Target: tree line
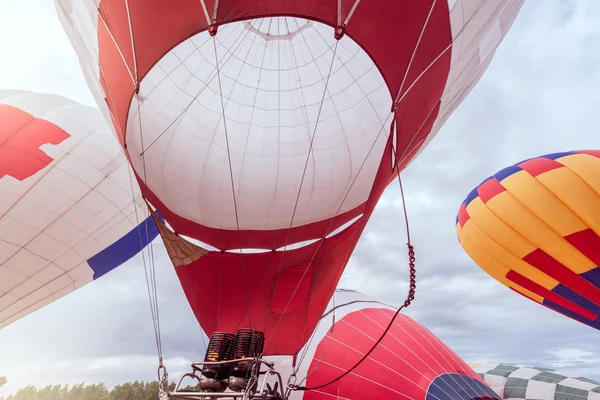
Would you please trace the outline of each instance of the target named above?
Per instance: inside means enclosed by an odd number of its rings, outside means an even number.
[[[34,386],[28,386],[21,389],[14,394],[7,397],[0,397],[0,400],[158,400],[158,393],[159,385],[158,381],[135,381],[135,382],[118,385],[111,389],[107,388],[106,384],[92,384],[60,385],[49,386],[39,389]],[[172,381],[167,388],[170,390],[174,390],[176,384]],[[0,387],[6,383],[6,378],[0,376]],[[194,387],[188,387],[183,390],[194,390]]]

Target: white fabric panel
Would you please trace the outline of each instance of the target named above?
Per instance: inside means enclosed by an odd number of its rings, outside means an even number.
[[[556,384],[540,381],[532,380],[528,382],[526,392],[526,399],[531,400],[554,400],[555,396]]]
[[[508,31],[519,12],[524,0],[449,0],[450,16],[453,38],[451,67],[447,85],[442,96],[440,112],[431,133],[425,141],[425,145],[431,141],[447,120],[478,82],[490,63],[497,47]]]
[[[588,392],[587,400],[600,400],[600,393],[592,392]]]
[[[486,374],[484,379],[487,385],[493,390],[500,396],[504,398],[504,389],[506,384],[507,378],[501,376],[489,374]]]
[[[560,382],[561,385],[572,387],[577,389],[586,390],[591,390],[599,386],[596,382],[596,384],[588,382],[571,377],[568,378]]]
[[[94,273],[86,261],[130,231],[148,216],[137,185],[133,194],[129,167],[121,148],[98,110],[79,104],[60,96],[19,91],[0,91],[0,104],[13,106],[63,129],[71,136],[58,145],[47,144],[40,146],[41,150],[54,159],[49,165],[22,181],[6,176],[0,179],[0,328],[91,281]]]
[[[244,229],[271,229],[286,228],[290,225],[300,187],[301,192],[293,225],[297,226],[328,218],[356,207],[367,199],[389,134],[391,97],[379,72],[365,52],[347,36],[337,44],[328,25],[291,18],[266,18],[223,25],[214,40],[206,31],[182,43],[161,59],[142,82],[140,91],[141,113],[136,99],[132,100],[127,129],[127,143],[134,167],[152,190],[171,210],[188,219],[215,228],[236,229],[236,222],[228,156],[228,138],[240,227]],[[213,40],[217,43],[219,77],[217,72]],[[221,89],[225,108],[225,124],[222,118]],[[375,145],[361,171],[361,166],[375,141]],[[359,177],[350,190],[352,181],[360,169]],[[315,138],[309,156],[310,142],[314,134]],[[327,80],[335,52],[331,76]]]
[[[534,368],[525,367],[521,367],[515,371],[510,374],[510,377],[525,379],[529,380],[530,379],[534,376],[539,374],[540,372],[541,371]]]

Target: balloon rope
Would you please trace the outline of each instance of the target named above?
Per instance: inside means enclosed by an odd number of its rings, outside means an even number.
[[[293,210],[289,226],[287,232],[286,239],[277,272],[271,296],[272,301],[278,283],[283,265],[284,259],[289,242],[294,221],[300,200],[301,192],[304,184],[309,163],[312,155],[314,160],[313,146],[323,109],[324,102],[325,102],[332,73],[338,49],[339,41],[336,41],[333,47],[332,58],[327,75],[324,81],[324,89],[316,116],[315,125],[311,137],[308,151]],[[325,232],[310,261],[307,263],[303,273],[284,308],[264,346],[265,350],[266,349],[286,313],[289,306],[305,277],[326,235]],[[264,331],[267,328],[271,314],[268,314],[264,326]],[[296,62],[295,54],[292,47],[292,53]],[[306,109],[306,102],[303,107]],[[308,123],[308,113],[306,119]],[[329,226],[331,227],[332,221]]]
[[[159,361],[159,369],[164,367],[163,360],[160,319],[158,300],[158,294],[156,276],[156,268],[153,247],[153,242],[150,240],[147,246],[148,258],[148,264],[144,255],[144,248],[142,246],[141,251],[143,258],[144,269],[151,311]],[[127,19],[133,55],[135,92],[134,95],[137,101],[137,112],[142,151],[143,179],[145,182],[147,178],[146,163],[144,154],[144,138],[141,117],[142,108],[139,96],[139,79],[137,63],[137,57],[130,10],[129,0],[125,0]],[[146,240],[149,240],[149,235],[148,222],[147,220],[143,221],[145,228]],[[140,236],[140,246],[143,245],[141,238],[139,228],[140,221],[136,210],[136,218],[138,225],[138,236]],[[130,170],[130,183],[132,187],[132,196],[134,196],[133,185],[133,181]],[[149,209],[149,216],[151,214]]]
[[[351,373],[355,369],[365,360],[367,359],[388,333],[402,309],[408,307],[415,298],[416,286],[416,280],[415,251],[410,239],[410,231],[404,193],[399,168],[397,168],[397,173],[401,194],[406,225],[409,266],[409,289],[407,297],[403,304],[399,307],[386,328],[380,337],[371,348],[356,364],[336,378],[326,383],[312,387],[308,387],[296,385],[290,385],[293,390],[306,391],[319,389],[334,383]]]
[[[243,251],[241,244],[240,226],[238,208],[233,170],[231,156],[231,152],[229,140],[226,120],[225,105],[223,97],[223,91],[221,77],[221,72],[217,50],[216,36],[213,36],[213,43],[215,59],[220,101],[221,106],[227,154],[231,183],[233,204],[235,215],[238,242],[240,243],[240,258],[243,280],[243,286],[246,304],[246,308],[248,311],[248,322],[251,327],[252,323],[250,309],[250,302],[248,294],[247,273],[244,262]],[[223,257],[223,252],[220,256]]]

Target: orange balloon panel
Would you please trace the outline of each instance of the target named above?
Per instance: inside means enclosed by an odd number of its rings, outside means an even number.
[[[459,209],[456,226],[459,241],[469,256],[484,270],[493,277],[516,292],[549,308],[596,328],[600,328],[600,224],[600,150],[583,150],[551,154],[523,161],[498,172],[484,181],[470,193]]]

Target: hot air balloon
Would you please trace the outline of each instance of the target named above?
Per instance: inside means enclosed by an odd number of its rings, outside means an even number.
[[[158,226],[191,307],[204,331],[219,343],[210,359],[220,359],[232,334],[245,343],[235,357],[248,357],[251,341],[261,355],[295,355],[309,339],[382,192],[433,137],[481,77],[520,10],[523,0],[436,0],[401,2],[394,0],[332,0],[328,1],[234,0],[55,0],[58,15],[74,48],[95,99],[114,126],[152,213],[156,209],[168,222]]]
[[[487,179],[472,191],[460,207],[456,228],[460,243],[470,257],[485,271],[498,281],[520,294],[551,309],[598,329],[600,306],[600,150],[581,150],[546,155],[524,161],[503,169]]]
[[[368,359],[347,376],[332,384],[316,390],[292,393],[288,400],[353,399],[369,400],[382,399],[444,400],[485,398],[496,399],[501,398],[491,390],[463,360],[425,327],[406,315],[400,314],[389,333]],[[291,375],[294,382],[310,387],[326,383],[352,366],[375,342],[389,323],[395,312],[394,308],[355,291],[343,289],[337,289],[311,338],[296,357],[288,356],[266,357],[275,363],[284,383]]]
[[[503,399],[568,400],[595,400],[600,399],[600,382],[575,375],[546,368],[534,367],[515,364],[497,363],[468,363],[492,389]]]
[[[98,110],[60,96],[16,90],[0,90],[0,329],[96,279],[120,265],[135,255],[158,235],[156,227],[151,218],[136,219],[136,212],[141,217],[147,214],[139,189],[132,185],[129,165],[118,142]]]

